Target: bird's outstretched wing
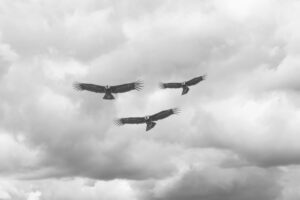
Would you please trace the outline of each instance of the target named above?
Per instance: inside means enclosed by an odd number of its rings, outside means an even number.
[[[85,83],[81,83],[75,82],[73,85],[75,89],[80,90],[85,90],[98,93],[105,93],[105,87],[103,86],[91,84]]]
[[[143,85],[143,82],[141,81],[137,81],[135,82],[134,82],[126,84],[119,85],[113,86],[111,86],[111,89],[113,93],[122,93],[127,92],[133,90],[138,90],[138,91],[142,89]]]
[[[186,85],[191,86],[196,84],[204,80],[205,80],[206,76],[207,75],[203,75],[198,77],[197,77],[190,80],[186,82]]]
[[[181,88],[182,86],[182,84],[180,83],[160,83],[160,87],[164,89],[167,88]]]
[[[115,120],[115,124],[117,125],[121,125],[119,126],[126,124],[138,124],[145,123],[146,121],[144,117],[131,117],[127,118],[122,118]]]
[[[154,121],[160,120],[165,118],[173,114],[175,114],[179,113],[180,110],[178,108],[175,108],[171,109],[165,110],[150,116],[150,119]]]

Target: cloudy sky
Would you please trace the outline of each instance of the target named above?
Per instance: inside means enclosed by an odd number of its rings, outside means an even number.
[[[176,200],[298,200],[300,196],[300,78],[300,2],[296,0],[122,0],[0,0],[0,200]],[[100,84],[120,84],[142,79],[145,85],[142,91],[118,95],[116,101],[104,101],[100,95],[75,91],[72,86],[74,81],[88,82]],[[116,117],[142,116],[178,106],[183,112],[159,122],[151,131],[145,133],[145,126],[114,126],[113,121]],[[181,96],[181,90],[161,90],[158,86],[159,81],[182,81],[207,73],[207,79],[191,89],[187,95]]]

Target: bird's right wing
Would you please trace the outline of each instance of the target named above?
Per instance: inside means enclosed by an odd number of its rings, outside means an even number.
[[[74,84],[74,88],[78,90],[85,90],[98,93],[105,93],[105,87],[103,86],[91,84],[85,83],[81,83],[75,82]]]
[[[199,76],[190,80],[185,83],[189,86],[190,86],[194,85],[204,80],[205,80],[206,76],[207,75],[201,75],[203,76]]]
[[[170,115],[175,114],[177,114],[181,111],[177,108],[175,108],[171,109],[165,110],[150,116],[150,119],[154,121],[160,120],[170,116]]]
[[[138,91],[142,89],[143,86],[143,82],[141,81],[138,81],[134,82],[120,85],[112,86],[111,88],[113,93],[122,93],[127,92],[133,90],[138,90]]]
[[[138,124],[145,123],[146,121],[144,117],[130,117],[128,118],[122,118],[115,120],[115,124],[120,125],[120,126],[126,124]]]
[[[164,89],[167,88],[181,88],[182,86],[182,84],[180,83],[160,83],[160,87]]]

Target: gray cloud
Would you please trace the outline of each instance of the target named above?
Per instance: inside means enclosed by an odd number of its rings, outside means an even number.
[[[233,199],[231,200],[240,199],[245,200],[254,198],[267,200],[276,199],[279,195],[281,191],[281,188],[271,170],[267,171],[262,169],[249,168],[229,169],[221,169],[209,168],[211,169],[193,170],[186,172],[181,179],[175,183],[158,197],[152,199],[187,199],[191,200],[196,199],[207,199],[211,200],[228,199]]]
[[[112,6],[105,3],[101,4],[94,1],[87,1],[84,3],[68,1],[55,4],[44,1],[40,1],[35,3],[28,3],[17,1],[2,3],[1,25],[3,40],[11,45],[17,52],[23,56],[31,56],[41,54],[52,54],[57,57],[62,56],[67,56],[86,61],[111,51],[116,48],[126,40],[122,31],[121,25],[114,13]]]
[[[15,52],[11,47],[11,46],[7,44],[2,41],[2,35],[0,30],[0,67],[1,65],[0,72],[0,78],[5,74],[6,74],[10,66],[18,57],[18,56]]]
[[[297,9],[300,5],[295,1],[245,1],[229,0],[226,4],[218,1],[121,1],[55,1],[47,2],[42,0],[25,2],[4,0],[0,4],[0,65],[0,136],[3,149],[0,158],[0,172],[6,179],[6,183],[0,183],[0,199],[27,199],[31,195],[41,199],[75,199],[74,195],[62,184],[67,183],[72,187],[90,189],[98,195],[106,186],[127,188],[128,198],[169,199],[250,199],[249,195],[256,194],[256,199],[295,198],[300,195],[290,190],[296,187],[289,173],[299,174],[292,166],[299,164],[299,100],[298,59],[299,49],[297,45],[299,38]],[[102,84],[116,84],[134,81],[138,79],[146,83],[142,91],[118,95],[114,102],[103,101],[100,95],[87,92],[77,92],[71,87],[74,80]],[[117,117],[142,116],[173,107],[181,107],[182,113],[159,122],[151,132],[145,133],[143,125],[116,127],[112,122]],[[180,91],[158,89],[159,81],[183,81],[204,73],[208,75],[206,80],[191,89],[188,95],[180,97]],[[77,192],[77,199],[91,198],[87,192]],[[87,177],[95,184],[82,184]],[[32,183],[36,188],[27,188],[25,183]],[[120,198],[107,193],[107,199]],[[47,183],[52,184],[48,192],[46,188]],[[97,186],[99,179],[103,185]],[[58,191],[57,196],[50,195]],[[281,180],[288,177],[288,182]]]

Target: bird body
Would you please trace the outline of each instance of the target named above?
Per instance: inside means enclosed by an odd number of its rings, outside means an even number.
[[[110,100],[116,99],[115,98],[112,94],[111,92],[105,92],[105,96],[104,94],[103,99]]]
[[[146,123],[146,131],[148,131],[152,129],[156,124],[154,121],[156,121],[161,120],[170,116],[170,115],[179,113],[179,109],[178,108],[174,108],[172,109],[164,110],[160,112],[149,116],[141,117],[137,117],[121,118],[116,120],[116,124],[118,125],[131,124],[139,124]]]
[[[103,98],[104,99],[110,100],[115,99],[113,95],[112,96],[112,91],[110,86],[106,85],[108,86],[105,86],[105,94]]]
[[[74,83],[74,85],[75,89],[80,90],[84,90],[97,93],[105,93],[103,99],[107,100],[111,100],[115,99],[113,95],[113,93],[123,93],[128,92],[132,90],[141,90],[143,86],[143,84],[141,81],[138,81],[134,82],[120,85],[112,86],[107,86],[109,85],[104,86],[87,83],[77,83],[79,82]]]
[[[161,83],[160,86],[163,90],[164,89],[168,88],[175,89],[182,88],[182,95],[183,95],[187,94],[189,90],[189,86],[191,86],[195,85],[200,82],[204,80],[205,80],[206,76],[207,75],[203,75],[198,77],[197,77],[190,80],[186,82],[178,83]]]
[[[182,85],[183,90],[182,91],[182,95],[187,94],[189,90],[188,85],[187,87],[186,82],[183,82]]]

